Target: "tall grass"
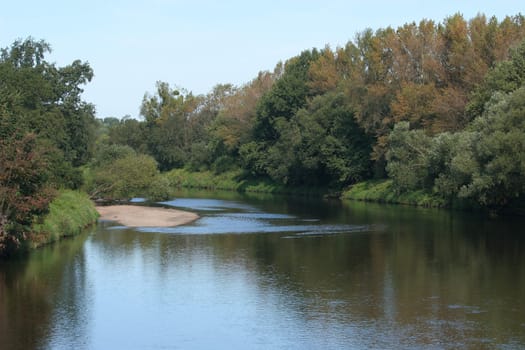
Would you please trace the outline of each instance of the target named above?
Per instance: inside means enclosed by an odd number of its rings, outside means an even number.
[[[31,247],[37,247],[41,245],[56,241],[65,236],[70,236],[78,234],[87,226],[97,221],[98,214],[93,203],[85,193],[69,190],[60,190],[58,195],[50,204],[49,211],[47,215],[39,220],[33,226],[31,238]]]

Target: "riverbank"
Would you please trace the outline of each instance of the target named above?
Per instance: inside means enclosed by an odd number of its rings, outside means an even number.
[[[314,195],[321,196],[327,193],[327,190],[323,188],[301,187],[288,187],[284,185],[273,182],[267,179],[245,179],[242,170],[236,170],[225,172],[220,174],[216,174],[211,171],[206,171],[192,172],[185,169],[175,169],[163,174],[172,188],[200,189],[209,190],[214,190],[233,191],[241,193],[258,193],[275,194],[298,195]]]
[[[275,183],[267,179],[244,179],[242,171],[236,170],[214,175],[212,171],[191,172],[185,169],[176,169],[162,174],[171,188],[186,189],[219,190],[243,193],[290,195],[322,197],[337,198],[336,199],[422,207],[477,211],[484,212],[491,216],[502,214],[516,216],[525,216],[525,197],[513,199],[505,208],[485,208],[475,201],[457,198],[447,199],[438,194],[423,190],[400,192],[396,189],[391,179],[367,180],[352,185],[344,189],[337,189],[298,187],[289,187]]]
[[[437,208],[447,208],[451,206],[445,199],[437,195],[420,190],[400,193],[394,188],[392,180],[368,180],[353,185],[342,193],[341,199],[363,201],[380,203],[397,204]]]
[[[176,169],[164,174],[168,180],[170,186],[179,188],[234,191],[242,193],[259,193],[327,196],[340,199],[393,204],[440,208],[447,208],[453,206],[444,199],[435,194],[422,191],[414,191],[402,193],[398,193],[389,179],[364,181],[353,185],[342,192],[336,192],[323,188],[288,187],[265,180],[249,180],[243,179],[241,171],[226,172],[218,175],[208,171],[200,172],[191,172],[184,169]],[[462,208],[461,203],[454,203],[454,207]]]
[[[342,199],[394,204],[398,204],[427,207],[447,207],[448,203],[439,196],[422,191],[414,191],[399,194],[394,188],[391,180],[371,180],[358,183],[341,192],[336,192],[323,188],[289,187],[274,183],[268,180],[249,180],[243,179],[242,172],[238,171],[225,172],[217,175],[209,171],[191,172],[184,169],[176,169],[164,174],[171,187],[179,188],[234,191],[242,193],[258,193],[326,196]]]
[[[65,236],[72,236],[80,233],[83,229],[97,221],[98,215],[94,204],[91,200],[88,195],[82,192],[69,190],[61,190],[56,198],[54,198],[50,204],[48,213],[37,223],[33,225],[32,232],[29,238],[29,248],[36,248],[43,245],[54,242]]]
[[[129,227],[169,227],[183,225],[195,221],[200,217],[197,214],[180,210],[154,207],[150,207],[130,205],[114,205],[110,206],[97,206],[96,208],[100,216],[100,220],[114,221]]]

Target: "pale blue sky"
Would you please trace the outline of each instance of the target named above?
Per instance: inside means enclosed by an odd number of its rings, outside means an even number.
[[[5,2],[0,13],[0,47],[9,46],[15,39],[30,36],[50,42],[54,52],[47,58],[62,66],[76,59],[89,62],[94,70],[96,78],[85,88],[84,99],[96,105],[98,117],[131,115],[136,118],[145,91],[154,92],[156,80],[161,80],[187,89],[196,94],[207,93],[216,83],[232,83],[238,85],[248,82],[262,70],[272,70],[277,62],[299,54],[304,49],[321,48],[328,44],[333,47],[342,46],[366,28],[376,29],[388,26],[396,26],[425,18],[441,22],[448,16],[461,12],[467,20],[481,13],[501,19],[506,15],[525,13],[523,0],[495,0],[387,1],[369,0],[353,1],[331,0],[317,1],[307,0],[231,1],[191,0],[92,0],[88,1],[62,0],[19,0]]]

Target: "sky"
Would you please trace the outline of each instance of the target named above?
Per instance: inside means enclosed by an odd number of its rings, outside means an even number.
[[[43,39],[51,45],[53,52],[46,57],[48,61],[64,66],[78,59],[89,62],[96,76],[84,89],[83,99],[96,105],[97,117],[139,117],[140,104],[145,93],[154,93],[156,81],[168,82],[170,86],[183,88],[196,94],[207,94],[218,83],[231,83],[239,86],[255,78],[260,71],[272,70],[277,63],[297,55],[305,49],[343,46],[366,28],[376,29],[429,19],[439,22],[456,13],[461,13],[467,20],[482,12],[488,17],[496,16],[500,20],[509,15],[525,14],[524,0],[465,0],[416,1],[362,0],[276,0],[258,1],[236,0],[89,0],[20,0],[4,2],[0,14],[0,47],[8,47],[16,40],[31,37],[38,40]]]

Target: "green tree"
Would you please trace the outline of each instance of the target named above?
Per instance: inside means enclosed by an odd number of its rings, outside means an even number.
[[[155,95],[145,95],[141,107],[141,114],[145,119],[145,137],[147,141],[148,154],[152,155],[158,163],[161,170],[168,170],[182,167],[187,163],[191,156],[191,151],[193,136],[193,130],[192,129],[196,112],[201,103],[203,98],[200,96],[196,96],[181,89],[172,89],[166,82],[157,82],[157,91]]]
[[[252,141],[252,129],[256,114],[256,107],[262,96],[270,90],[278,73],[279,65],[273,73],[267,72],[260,72],[257,77],[247,84],[239,88],[234,89],[233,93],[227,96],[218,112],[217,116],[211,123],[209,127],[210,138],[208,146],[212,154],[212,166],[214,170],[219,172],[235,166],[239,166],[239,154],[241,146],[246,144]]]
[[[291,119],[299,109],[305,107],[307,102],[307,98],[311,95],[308,87],[310,64],[318,58],[319,54],[317,50],[305,51],[298,56],[293,58],[286,62],[283,74],[274,84],[269,92],[262,97],[257,107],[254,129],[254,136],[257,141],[266,142],[274,142],[279,138],[279,134],[275,127],[276,121],[280,118],[287,120]]]
[[[300,164],[295,172],[296,181],[304,184],[330,186],[338,188],[362,180],[370,175],[370,156],[372,140],[356,122],[354,111],[345,95],[334,91],[314,98],[307,109],[300,110],[293,120],[298,126],[300,138],[300,143],[294,151],[298,159],[296,163]]]
[[[510,59],[505,61],[499,62],[486,76],[483,82],[473,93],[467,108],[468,112],[472,117],[479,116],[485,111],[485,106],[490,100],[493,94],[497,92],[509,93],[521,87],[525,82],[525,41],[522,41],[518,47],[511,51]]]
[[[148,149],[148,140],[149,138],[146,132],[147,130],[144,122],[131,118],[123,118],[122,120],[118,120],[110,125],[108,129],[108,135],[107,142],[121,145],[125,145],[130,147],[139,153],[147,153]]]
[[[89,190],[90,194],[93,198],[118,199],[127,199],[135,197],[148,197],[154,200],[161,199],[167,199],[170,192],[167,181],[161,177],[157,168],[157,164],[153,157],[133,152],[128,148],[118,148],[112,146],[106,149],[107,155],[100,157],[106,161],[101,162],[99,166],[92,169],[92,179]],[[107,161],[112,158],[111,162]]]
[[[297,111],[307,105],[307,99],[311,94],[308,86],[310,65],[319,55],[317,50],[303,52],[286,62],[283,73],[275,82],[269,91],[261,97],[257,106],[253,128],[253,141],[256,145],[249,144],[241,147],[240,153],[245,157],[243,164],[255,167],[246,169],[253,174],[262,175],[268,175],[274,179],[286,183],[288,178],[286,171],[290,166],[281,162],[289,160],[284,159],[289,152],[288,139],[292,137],[291,131],[286,127]]]
[[[43,41],[37,41],[29,38],[14,42],[11,47],[2,49],[0,56],[0,136],[6,137],[16,132],[33,132],[40,138],[47,139],[62,152],[64,160],[76,167],[86,163],[90,158],[94,143],[94,132],[95,128],[94,107],[81,99],[82,86],[91,80],[93,76],[93,72],[89,65],[76,60],[71,64],[64,67],[57,67],[45,60],[45,54],[50,53],[50,45]]]
[[[46,185],[48,170],[44,150],[38,147],[36,136],[32,134],[15,134],[7,138],[0,139],[0,256],[11,253],[22,245],[26,239],[36,215],[46,212],[48,204],[52,197],[52,193]]]
[[[82,179],[81,174],[77,167],[87,163],[93,150],[95,125],[94,107],[81,99],[82,86],[91,80],[93,73],[89,65],[78,60],[64,67],[59,67],[45,60],[45,56],[51,49],[48,43],[30,38],[24,40],[17,40],[11,46],[0,50],[0,250],[0,255],[23,244],[26,238],[32,222],[47,210],[52,194],[51,188],[64,187],[79,188]]]
[[[467,148],[458,153],[453,159],[451,164],[452,172],[462,174],[465,180],[458,189],[458,196],[462,198],[472,198],[484,206],[496,209],[507,205],[513,200],[525,194],[525,87],[522,87],[509,94],[497,93],[488,105],[485,113],[474,121],[465,134],[471,141]]]
[[[432,139],[421,130],[410,130],[410,124],[406,122],[397,123],[389,137],[389,148],[386,154],[387,165],[386,169],[390,178],[392,178],[396,187],[399,191],[416,190],[428,187],[429,177],[428,171],[430,166],[429,159]]]

